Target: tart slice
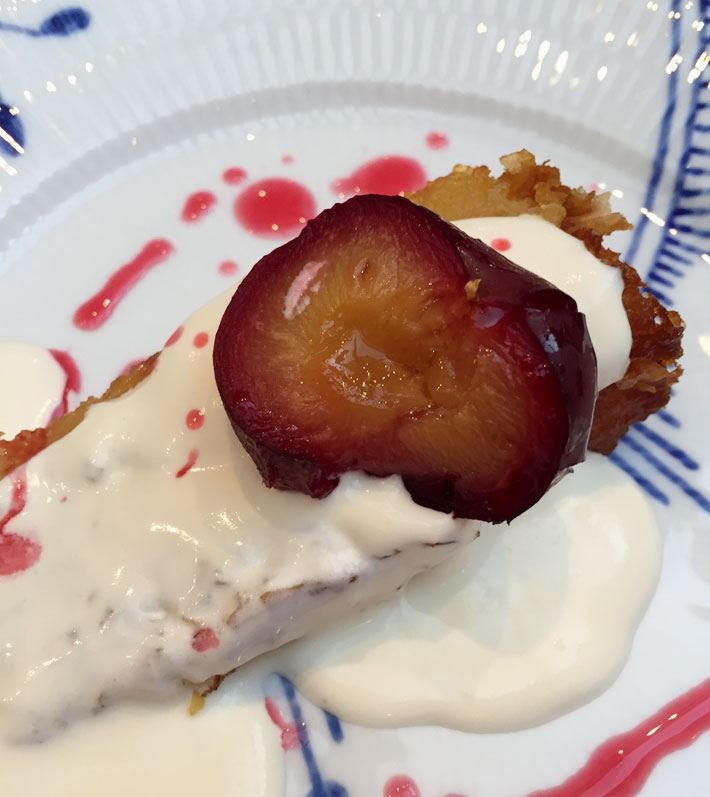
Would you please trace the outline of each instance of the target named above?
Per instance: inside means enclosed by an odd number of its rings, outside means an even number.
[[[552,481],[582,457],[590,428],[594,447],[609,451],[628,424],[662,406],[678,373],[682,321],[640,292],[640,278],[602,245],[602,235],[626,225],[605,199],[561,186],[557,171],[520,152],[504,161],[508,171],[495,179],[484,169],[461,168],[408,199],[365,197],[326,212],[299,237],[265,258],[234,295],[219,297],[186,322],[181,339],[113,383],[102,399],[92,399],[48,426],[0,443],[0,555],[24,540],[34,555],[0,577],[0,635],[13,654],[0,658],[0,733],[37,740],[119,698],[171,694],[185,682],[210,686],[238,665],[359,607],[387,598],[412,575],[439,562],[476,534],[477,524],[461,518],[508,519],[535,502]],[[538,214],[586,244],[587,250],[623,275],[623,300],[633,339],[627,374],[601,392],[592,423],[595,362],[580,309],[569,296],[441,219]]]

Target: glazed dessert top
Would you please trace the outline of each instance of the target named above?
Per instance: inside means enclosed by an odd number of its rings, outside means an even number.
[[[184,678],[195,682],[235,667],[233,639],[237,617],[241,623],[260,606],[261,595],[307,582],[346,581],[378,558],[409,545],[465,538],[467,523],[413,504],[397,477],[381,480],[355,473],[345,476],[329,498],[319,502],[299,494],[268,490],[231,430],[215,385],[210,356],[215,331],[229,297],[225,294],[206,306],[185,324],[180,339],[164,351],[153,374],[135,390],[118,400],[94,406],[74,433],[51,446],[0,485],[0,506],[10,507],[2,522],[0,593],[6,610],[0,616],[0,634],[8,650],[0,661],[0,731],[17,739],[44,738],[72,719],[100,708],[108,699],[169,691]],[[548,223],[502,220],[519,264],[533,267],[539,246],[570,260],[567,267],[576,273],[577,300],[583,312],[597,304],[599,295],[618,328],[623,328],[620,280],[608,279],[607,266],[592,267],[576,248],[567,249],[566,235]],[[621,370],[629,348],[622,335],[616,351],[600,344],[605,374]]]

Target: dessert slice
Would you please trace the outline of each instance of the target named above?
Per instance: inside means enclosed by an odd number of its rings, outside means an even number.
[[[219,394],[212,366],[212,343],[230,297],[223,295],[189,319],[179,341],[117,381],[102,399],[90,401],[44,430],[28,431],[0,445],[0,505],[4,513],[0,535],[32,542],[35,558],[9,577],[0,577],[0,635],[12,654],[0,658],[0,732],[22,739],[42,739],[74,719],[121,698],[174,692],[184,682],[210,685],[235,667],[357,607],[385,598],[416,572],[436,564],[476,534],[476,525],[412,503],[399,475],[377,478],[348,470],[337,449],[328,475],[341,474],[339,487],[321,501],[292,491],[268,490],[237,437]],[[421,478],[425,455],[384,446],[379,431],[369,439],[380,457],[393,456],[384,472],[403,475],[424,504],[444,500],[469,512],[491,484],[505,484],[507,469],[523,478],[532,453],[527,432],[542,451],[542,484],[577,458],[589,419],[585,400],[577,407],[563,375],[567,362],[556,363],[547,334],[571,325],[584,363],[588,359],[576,309],[555,290],[495,258],[494,254],[440,227],[431,221],[433,257],[418,263],[414,236],[401,247],[419,286],[430,281],[442,289],[430,313],[417,314],[417,290],[391,291],[379,318],[417,321],[409,337],[395,336],[397,354],[413,356],[411,342],[428,322],[427,353],[454,363],[428,384],[447,414],[456,409],[448,399],[467,387],[469,345],[491,357],[491,373],[503,384],[483,406],[474,392],[459,404],[463,416],[488,419],[481,450],[492,458],[458,494],[445,461]],[[510,175],[481,181],[490,201],[479,206],[483,214],[513,215],[549,206],[548,193],[559,197],[561,225],[567,216],[577,220],[570,230],[611,262],[598,231],[607,215],[603,202],[554,184],[550,171],[533,163]],[[662,368],[666,376],[629,382],[624,418],[638,418],[657,405],[674,374],[668,369],[679,352],[680,320],[654,304],[629,301],[634,339],[630,368],[643,375]],[[484,446],[507,418],[497,403],[503,394],[515,405],[513,457]],[[510,346],[483,322],[470,339],[460,334],[488,300]],[[508,392],[520,383],[541,410],[553,442],[537,433],[532,413]],[[469,453],[457,438],[444,445],[436,427],[431,450],[455,455],[456,467],[469,466]],[[593,423],[613,445],[619,409],[599,406]],[[419,413],[424,379],[401,378],[401,400]],[[316,286],[306,271],[308,292],[286,291],[282,311],[295,314]],[[376,260],[381,264],[382,236],[392,232],[392,217],[371,219]],[[253,411],[233,422],[247,439],[265,445]],[[516,274],[517,292],[498,289],[488,277],[499,266],[504,275]],[[375,374],[398,380],[396,371],[371,352],[365,358]],[[383,440],[399,425],[387,405],[380,416]],[[308,347],[301,349],[315,379],[331,357],[310,358]],[[295,421],[284,442],[299,439],[301,418],[284,415],[276,421]],[[457,333],[448,337],[440,320],[449,311],[455,316]],[[644,392],[635,406],[636,384],[656,386],[651,400]],[[333,427],[336,436],[354,433],[339,416]],[[572,364],[585,383],[580,395],[588,396],[588,368]],[[265,383],[277,387],[265,359],[260,363]],[[294,474],[294,450],[287,450],[285,473]],[[372,335],[378,329],[365,308],[363,319]],[[346,291],[333,306],[343,309],[353,296]],[[379,302],[379,291],[369,290],[366,305]],[[248,340],[246,356],[256,359],[261,355]],[[530,300],[539,292],[549,302],[538,307]],[[626,289],[639,279],[624,270]],[[198,336],[211,344],[200,348],[191,343]],[[285,340],[289,352],[299,352],[294,340]],[[471,213],[462,201],[459,219]],[[325,446],[320,445],[316,459],[320,467]],[[226,396],[231,415],[234,396]],[[323,421],[322,407],[312,416]]]

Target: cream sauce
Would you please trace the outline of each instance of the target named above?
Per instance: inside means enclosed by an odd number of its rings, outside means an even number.
[[[48,422],[53,411],[59,404],[64,383],[64,373],[59,365],[47,349],[30,344],[18,342],[0,342],[0,382],[2,386],[0,393],[0,430],[6,438],[10,439],[23,429],[33,429],[43,426]]]
[[[537,505],[507,526],[485,526],[477,539],[432,572],[413,578],[395,600],[293,645],[284,652],[283,665],[309,699],[348,720],[367,725],[437,724],[473,731],[503,731],[539,724],[592,698],[612,683],[627,657],[634,633],[656,584],[660,566],[660,536],[652,510],[634,481],[599,454],[590,454],[588,460],[555,485]]]
[[[234,436],[217,391],[212,370],[212,346],[194,346],[195,335],[206,332],[211,342],[230,295],[222,295],[187,320],[181,338],[162,353],[154,373],[125,397],[93,407],[76,430],[36,456],[25,469],[26,505],[4,528],[29,554],[26,569],[0,578],[0,638],[4,647],[0,662],[0,735],[40,740],[72,721],[118,699],[171,693],[185,680],[198,683],[307,632],[311,622],[322,624],[330,612],[388,597],[411,575],[442,560],[450,546],[430,547],[422,543],[459,543],[471,537],[477,526],[413,504],[398,477],[381,480],[355,473],[344,476],[341,486],[322,502],[300,494],[266,489],[251,459]],[[0,482],[0,515],[10,505],[19,477]],[[185,461],[195,461],[185,473]]]

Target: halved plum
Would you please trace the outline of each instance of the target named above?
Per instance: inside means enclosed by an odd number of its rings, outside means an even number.
[[[343,472],[360,469],[377,476],[399,474],[416,503],[463,517],[498,522],[516,517],[540,499],[559,473],[584,458],[596,392],[596,360],[583,317],[572,298],[426,210],[400,197],[358,196],[321,213],[296,238],[261,259],[238,288],[223,317],[215,339],[214,364],[217,385],[234,430],[270,487],[301,491],[319,499],[333,491]]]

